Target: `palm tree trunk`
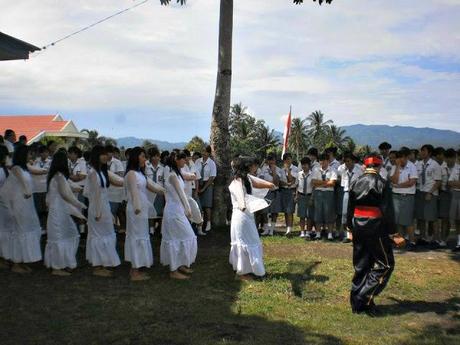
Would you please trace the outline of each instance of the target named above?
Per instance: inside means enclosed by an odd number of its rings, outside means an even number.
[[[225,224],[227,210],[229,199],[229,193],[227,187],[231,177],[229,134],[229,116],[231,96],[232,55],[233,4],[233,0],[220,0],[220,7],[219,33],[218,62],[218,67],[215,96],[212,117],[210,142],[213,150],[218,172],[215,182],[214,189],[214,204],[212,218],[213,225],[220,226]]]

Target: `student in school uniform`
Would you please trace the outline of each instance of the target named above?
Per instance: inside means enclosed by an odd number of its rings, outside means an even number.
[[[161,155],[159,150],[157,146],[152,146],[154,147],[149,148],[147,154],[149,159],[146,163],[145,173],[148,178],[159,185],[164,188],[164,183],[165,179],[164,172],[164,166],[161,162]],[[151,204],[149,211],[149,230],[152,235],[156,229],[158,229],[161,223],[161,218],[163,217],[163,213],[165,205],[165,199],[163,194],[157,194],[148,192],[148,197]]]
[[[119,225],[118,229],[120,232],[124,232],[126,228],[126,221],[125,210],[123,201],[125,196],[125,192],[124,187],[117,186],[113,183],[109,185],[107,192],[108,198],[110,205],[111,212],[114,218],[115,224]],[[125,168],[123,164],[116,156],[117,151],[120,152],[117,148],[111,145],[107,145],[105,148],[107,155],[107,163],[108,171],[122,178],[124,175]]]
[[[281,207],[280,212],[284,213],[285,217],[286,226],[286,230],[285,235],[289,235],[292,231],[293,221],[293,216],[295,209],[294,196],[295,198],[298,171],[297,167],[293,165],[292,160],[292,155],[289,153],[285,153],[282,158],[283,160],[283,169],[284,178],[280,179],[279,190],[280,195]]]
[[[442,178],[442,171],[440,165],[431,157],[434,149],[432,145],[427,144],[422,146],[420,153],[421,160],[417,162],[418,177],[417,182],[419,190],[416,194],[415,209],[416,207],[416,218],[419,224],[419,228],[421,232],[421,244],[426,244],[427,242],[435,247],[436,243],[432,239],[439,239],[438,226],[437,228],[438,210],[438,203],[437,201]],[[429,234],[427,225],[432,227],[432,234]]]
[[[329,168],[336,170],[337,174],[337,181],[334,190],[334,194],[336,209],[335,211],[336,213],[335,230],[339,230],[341,226],[343,195],[344,193],[341,184],[341,175],[337,172],[341,164],[338,159],[337,151],[337,147],[332,146],[325,149],[325,153],[329,156]]]
[[[356,180],[363,174],[363,170],[361,166],[357,162],[357,158],[350,152],[346,152],[343,156],[344,163],[339,167],[338,171],[338,175],[340,175],[340,183],[344,193],[341,206],[342,207],[341,218],[341,224],[344,231],[343,242],[347,243],[351,242],[351,232],[346,229],[347,219],[348,206],[349,194],[350,185]]]
[[[328,231],[327,239],[333,241],[333,230],[336,217],[335,206],[334,189],[337,179],[337,172],[329,167],[329,157],[325,154],[321,154],[319,157],[321,168],[317,169],[313,172],[313,181],[312,181],[314,188],[315,222],[317,227],[316,232],[316,238],[321,239],[321,229]]]
[[[445,152],[446,150],[442,147],[437,147],[433,150],[433,154],[432,158],[440,165],[441,165],[444,163],[445,159]]]
[[[417,149],[410,149],[411,153],[409,157],[409,161],[410,161],[415,164],[416,164],[416,163],[419,159],[419,150]]]
[[[451,173],[449,178],[448,185],[452,194],[450,213],[450,219],[452,223],[455,224],[457,239],[456,247],[453,250],[457,252],[460,251],[460,163],[456,162],[454,166]],[[460,149],[457,153],[457,160],[460,156]]]
[[[392,147],[392,145],[387,142],[382,142],[378,147],[380,154],[382,158],[383,162],[382,168],[383,168],[388,172],[386,173],[390,173],[392,166],[390,159],[390,151]]]
[[[81,192],[76,193],[77,199],[84,203],[85,203],[85,199],[83,195],[83,190],[85,185],[85,181],[88,173],[87,165],[85,160],[82,156],[82,152],[77,146],[73,146],[68,149],[69,166],[69,170],[70,174],[69,179],[79,186],[81,188]],[[85,233],[85,225],[80,223],[79,228],[80,233]]]
[[[452,197],[453,193],[449,185],[449,179],[452,174],[455,167],[457,154],[454,149],[451,148],[444,151],[443,156],[443,163],[441,164],[442,174],[442,179],[439,198],[439,215],[441,231],[441,239],[439,243],[440,247],[447,247],[447,240],[449,236],[451,222],[450,221],[450,210],[452,201]]]
[[[319,153],[317,148],[311,147],[307,152],[307,156],[311,161],[311,166],[310,168],[312,171],[316,169],[320,169],[321,168],[320,164],[318,160]]]
[[[13,223],[14,221],[9,208],[8,203],[7,193],[4,188],[5,184],[10,173],[6,165],[6,161],[9,155],[8,149],[3,145],[0,144],[0,269],[6,269],[10,268],[11,252],[11,237],[14,227]]]
[[[205,228],[206,233],[211,230],[211,225],[213,201],[213,186],[214,180],[217,175],[217,168],[215,163],[211,157],[212,151],[211,146],[207,146],[202,153],[202,157],[196,161],[196,168],[202,178],[199,181],[198,193],[201,207],[203,211],[204,215],[203,219],[204,219],[203,225]]]
[[[31,173],[33,184],[33,194],[34,202],[40,222],[42,233],[46,232],[47,214],[46,200],[47,188],[47,174],[49,170],[51,164],[51,160],[49,156],[49,152],[46,146],[40,145],[37,150],[38,156],[29,166],[29,170]]]
[[[301,232],[300,237],[309,239],[310,238],[313,225],[314,211],[313,198],[312,194],[313,190],[312,180],[313,174],[311,170],[311,160],[307,157],[301,158],[301,169],[297,176],[297,187],[295,201],[297,204],[297,215],[300,219],[300,228]]]
[[[267,222],[264,226],[264,231],[260,234],[263,236],[273,236],[274,231],[276,223],[276,219],[278,214],[281,210],[281,198],[279,188],[280,182],[284,174],[282,169],[277,166],[276,161],[276,155],[272,154],[268,154],[264,164],[261,168],[259,178],[274,184],[274,188],[269,191],[265,198],[271,202],[269,207],[261,211],[267,214]]]
[[[408,250],[413,250],[416,246],[413,222],[413,218],[415,202],[416,186],[418,175],[416,165],[409,161],[410,151],[408,148],[402,149],[397,153],[395,165],[393,165],[390,175],[390,180],[392,184],[392,194],[394,209],[394,222],[398,228],[398,232],[401,234],[405,234],[408,241],[406,248]]]

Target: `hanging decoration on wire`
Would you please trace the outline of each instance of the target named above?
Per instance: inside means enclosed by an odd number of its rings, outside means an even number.
[[[96,26],[106,21],[131,10],[142,5],[146,3],[151,0],[144,0],[142,1],[122,10],[119,11],[94,23],[84,27],[63,37],[56,40],[48,44],[47,44],[41,48],[42,50],[36,54],[32,55],[31,57],[35,57],[41,54],[45,51],[50,47],[54,46],[59,43],[76,35],[80,33]]]

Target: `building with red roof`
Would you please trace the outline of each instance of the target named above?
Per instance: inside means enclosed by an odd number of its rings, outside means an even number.
[[[45,137],[58,137],[63,138],[66,143],[77,138],[87,138],[89,134],[80,132],[71,120],[65,120],[59,115],[0,115],[0,133],[2,136],[6,129],[11,129],[15,131],[17,138],[22,135],[26,135],[29,144],[39,141]]]

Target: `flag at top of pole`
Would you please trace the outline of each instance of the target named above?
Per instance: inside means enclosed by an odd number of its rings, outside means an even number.
[[[290,110],[288,115],[285,121],[284,131],[283,138],[283,143],[282,158],[287,151],[288,147],[289,138],[291,130],[291,114],[292,108],[290,105]]]

